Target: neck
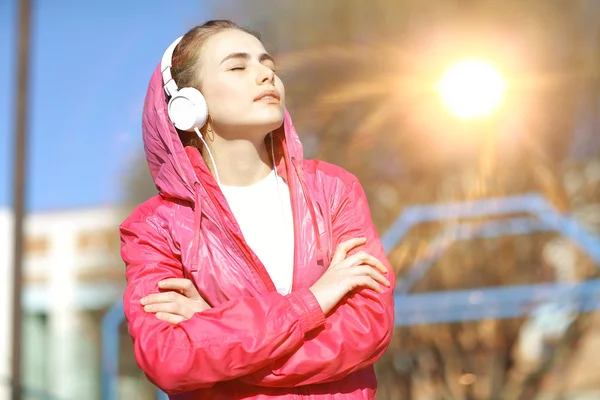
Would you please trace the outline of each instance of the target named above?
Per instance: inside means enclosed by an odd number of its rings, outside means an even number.
[[[228,186],[249,186],[259,181],[267,176],[272,170],[271,152],[269,138],[265,141],[263,138],[254,140],[244,139],[227,139],[215,134],[213,140],[207,140],[205,135],[205,139],[212,153],[217,167],[221,185]],[[203,147],[202,155],[205,162],[214,177],[216,176],[212,162],[207,149]],[[268,142],[268,146],[264,145]]]

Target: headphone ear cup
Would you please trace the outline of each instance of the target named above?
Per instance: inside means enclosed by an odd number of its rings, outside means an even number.
[[[208,113],[208,109],[206,101],[203,95],[196,88],[186,87],[176,92],[169,102],[168,107],[168,114],[171,121],[177,129],[185,131],[194,131],[195,128],[201,129],[207,121]]]

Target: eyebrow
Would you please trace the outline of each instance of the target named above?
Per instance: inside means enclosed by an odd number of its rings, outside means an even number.
[[[222,64],[226,61],[230,59],[242,59],[247,60],[251,59],[251,55],[247,53],[239,52],[237,53],[232,53],[227,56],[222,60],[220,64]],[[275,63],[275,61],[273,57],[267,53],[262,53],[259,57],[259,62],[262,62],[266,60]]]

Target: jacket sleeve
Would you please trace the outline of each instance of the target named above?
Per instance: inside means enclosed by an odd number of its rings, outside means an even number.
[[[347,297],[327,318],[323,329],[316,330],[314,335],[308,335],[307,339],[296,351],[273,362],[268,367],[241,379],[245,382],[261,386],[288,387],[337,381],[355,371],[375,363],[385,351],[391,339],[394,323],[393,288],[395,284],[395,275],[387,258],[373,224],[366,196],[359,182],[354,178],[347,188],[347,194],[342,200],[333,218],[333,238],[336,245],[351,238],[366,237],[366,244],[353,252],[363,250],[377,258],[385,265],[388,271],[386,278],[393,284],[381,294],[369,289],[362,289]]]
[[[301,346],[307,332],[323,324],[325,318],[314,296],[307,290],[286,296],[275,293],[270,293],[260,297],[250,297],[231,300],[213,308],[196,314],[190,319],[175,326],[157,319],[154,314],[146,313],[140,304],[140,299],[148,294],[158,292],[158,282],[164,278],[183,277],[181,262],[163,222],[156,217],[139,211],[121,225],[121,255],[126,264],[127,285],[124,295],[124,308],[130,335],[133,340],[136,361],[151,381],[168,394],[175,394],[213,386],[215,383],[250,374],[283,357]]]

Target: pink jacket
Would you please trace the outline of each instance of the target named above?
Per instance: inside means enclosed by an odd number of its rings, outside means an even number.
[[[160,194],[141,204],[121,225],[122,257],[126,264],[127,287],[124,296],[124,308],[137,362],[149,379],[174,399],[289,399],[294,398],[331,399],[374,399],[376,380],[372,364],[385,352],[393,330],[393,273],[373,225],[365,193],[357,179],[339,167],[315,160],[304,160],[302,147],[287,111],[283,126],[275,133],[277,168],[288,184],[291,192],[296,242],[292,293],[284,296],[277,292],[265,268],[246,243],[221,191],[195,148],[184,148],[168,117],[160,72],[158,67],[151,78],[143,112],[143,139],[149,167]],[[309,288],[326,270],[337,245],[344,240],[366,236],[367,244],[361,248],[381,260],[387,268],[392,287],[380,294],[366,288],[349,295],[326,318]],[[213,308],[196,314],[190,319],[174,326],[160,320],[143,310],[139,299],[158,290],[157,282],[168,277],[183,277],[193,280],[202,296]]]

